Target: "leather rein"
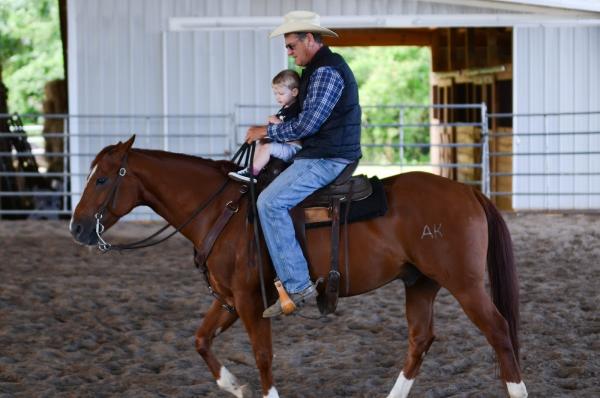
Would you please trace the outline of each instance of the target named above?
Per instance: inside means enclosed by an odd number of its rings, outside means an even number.
[[[98,249],[104,253],[112,250],[123,251],[144,248],[156,245],[165,241],[180,231],[199,215],[214,199],[222,193],[230,181],[228,178],[218,190],[214,193],[188,217],[189,218],[167,236],[158,240],[150,241],[172,225],[168,223],[157,231],[146,238],[134,242],[123,244],[111,244],[101,237],[105,229],[101,221],[105,213],[108,209],[109,205],[114,208],[116,200],[118,189],[122,180],[127,175],[127,164],[128,152],[124,157],[115,182],[110,193],[94,216],[96,220],[96,225],[95,230],[98,240]],[[232,206],[230,202],[225,206]]]
[[[223,192],[231,180],[227,178],[220,188],[214,193],[188,217],[189,218],[167,236],[158,240],[150,241],[171,226],[169,223],[148,237],[137,241],[125,244],[111,244],[102,238],[105,228],[101,221],[110,204],[114,208],[118,189],[122,180],[127,174],[127,165],[128,151],[123,158],[117,177],[110,193],[95,214],[96,224],[95,230],[98,240],[98,249],[104,253],[112,250],[123,251],[144,248],[156,245],[165,241],[180,231],[199,215],[217,197]],[[214,243],[229,220],[239,209],[239,201],[248,189],[243,185],[236,200],[227,202],[222,213],[205,238],[196,260],[196,266],[203,271],[210,294],[222,303],[222,307],[229,312],[235,313],[235,308],[231,306],[217,293],[212,288],[208,275],[208,270],[205,264]],[[255,184],[251,179],[250,186],[250,198],[253,220],[254,234],[263,305],[267,309],[267,302],[258,226],[258,218],[256,206],[256,189]],[[255,145],[244,143],[232,158],[232,162],[239,164],[244,163],[252,169]]]

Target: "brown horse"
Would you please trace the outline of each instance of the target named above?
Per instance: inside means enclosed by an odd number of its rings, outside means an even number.
[[[427,173],[407,173],[383,180],[389,208],[386,216],[349,225],[349,274],[342,268],[340,296],[352,296],[371,291],[399,278],[407,267],[416,266],[423,275],[406,290],[406,314],[409,331],[409,349],[401,372],[389,396],[406,398],[424,357],[433,341],[433,302],[441,285],[449,290],[475,325],[481,330],[496,353],[500,366],[500,375],[506,384],[510,397],[527,397],[527,392],[521,376],[518,355],[518,287],[509,232],[500,214],[487,198],[471,187]],[[98,241],[96,214],[101,212],[103,226],[108,228],[138,205],[147,205],[174,226],[181,226],[204,203],[204,210],[180,231],[198,248],[229,203],[239,197],[241,184],[228,180],[227,173],[236,167],[232,162],[207,160],[186,155],[153,150],[131,149],[135,136],[126,142],[104,148],[93,161],[85,189],[71,219],[70,230],[77,242],[94,246]],[[271,368],[272,360],[271,323],[261,316],[263,310],[258,267],[250,265],[252,227],[247,218],[248,201],[241,199],[239,211],[233,215],[216,240],[207,261],[210,283],[220,298],[236,309],[234,313],[224,310],[220,299],[213,302],[196,334],[196,349],[206,362],[221,388],[239,397],[244,396],[244,388],[213,354],[211,346],[216,335],[222,333],[240,317],[250,338],[260,376],[263,397],[277,397]],[[307,229],[308,250],[312,278],[326,277],[329,270],[330,232],[328,228]],[[485,290],[486,259],[493,300]],[[265,281],[273,281],[273,269],[264,272]],[[269,292],[270,300],[274,300],[276,291],[273,287]],[[348,274],[350,290],[345,289]]]

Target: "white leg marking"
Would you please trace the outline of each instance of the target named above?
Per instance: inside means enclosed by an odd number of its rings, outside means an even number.
[[[278,392],[274,386],[273,386],[269,389],[268,394],[268,395],[262,397],[267,398],[279,398]]]
[[[510,398],[527,398],[528,394],[524,383],[522,381],[519,383],[515,383],[507,382],[507,387]]]
[[[222,366],[220,370],[220,377],[217,381],[218,386],[222,389],[232,394],[238,398],[243,398],[243,392],[245,386],[240,386],[238,381],[234,375],[230,373],[226,367]]]
[[[407,398],[411,388],[414,381],[414,379],[410,380],[405,377],[402,371],[401,371],[399,376],[392,390],[387,398]]]

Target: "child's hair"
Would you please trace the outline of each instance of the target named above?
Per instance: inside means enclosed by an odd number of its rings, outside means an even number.
[[[300,82],[300,77],[296,71],[290,69],[286,69],[278,73],[272,80],[272,85],[284,85],[291,90],[295,88],[299,88]]]

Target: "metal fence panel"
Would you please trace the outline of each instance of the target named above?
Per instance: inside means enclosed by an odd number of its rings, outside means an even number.
[[[361,142],[363,154],[359,167],[376,166],[384,166],[393,168],[399,172],[418,170],[430,172],[450,177],[467,184],[474,185],[486,189],[487,168],[482,160],[487,158],[487,127],[486,110],[484,104],[450,104],[446,105],[362,105],[363,117]],[[235,135],[237,144],[242,144],[248,126],[266,123],[269,114],[274,114],[278,108],[273,105],[263,105],[243,104],[236,106]],[[450,122],[439,116],[444,109],[456,110],[460,109],[472,110],[478,115],[473,122]],[[472,132],[467,140],[456,140],[457,130]],[[444,133],[453,139],[446,140]]]
[[[98,152],[105,146],[126,140],[135,132],[136,138],[135,147],[164,150],[217,159],[228,159],[232,149],[232,129],[233,115],[229,114],[214,115],[21,115],[40,124],[48,120],[61,121],[60,131],[28,134],[14,127],[0,129],[0,143],[0,176],[2,183],[0,194],[0,217],[7,218],[52,218],[69,215],[79,199],[84,187],[90,164]],[[133,212],[127,219],[158,219],[150,209],[142,207]],[[0,114],[0,126],[11,119],[13,115]],[[28,168],[27,164],[34,164],[35,168]]]
[[[362,146],[364,155],[360,167],[383,166],[394,168],[394,172],[421,170],[443,175],[477,187],[494,199],[509,198],[511,207],[518,210],[565,210],[600,209],[600,112],[580,112],[513,114],[488,114],[484,104],[470,105],[400,105],[364,107]],[[22,115],[38,123],[49,120],[62,121],[63,130],[52,132],[28,132],[27,136],[15,126],[2,128],[0,132],[0,218],[16,217],[51,218],[69,215],[80,197],[91,161],[104,146],[128,139],[132,133],[137,133],[136,147],[159,149],[218,159],[227,159],[242,141],[248,126],[265,123],[268,115],[277,111],[273,105],[237,105],[234,114],[161,116],[157,115]],[[481,115],[477,121],[470,123],[445,122],[438,111],[444,108],[469,108]],[[510,118],[513,128],[488,132],[488,125],[496,125],[492,120]],[[151,219],[156,217],[148,208],[136,210],[129,219]],[[510,180],[509,189],[504,189],[494,182],[502,178]],[[502,170],[497,164],[499,158],[511,163],[509,170]],[[4,126],[11,115],[0,115],[0,126]],[[510,146],[496,144],[504,138],[509,139]],[[380,114],[371,110],[386,110]],[[32,148],[22,147],[25,143]]]
[[[509,118],[513,120],[514,131],[507,133],[491,132],[490,139],[498,139],[510,135],[513,140],[513,148],[508,151],[496,151],[489,154],[493,158],[504,157],[512,160],[512,172],[504,172],[492,171],[491,178],[512,177],[513,190],[507,191],[492,190],[491,197],[512,197],[513,208],[517,210],[577,210],[600,209],[600,111],[598,112],[577,112],[510,114],[489,114],[490,119]]]

